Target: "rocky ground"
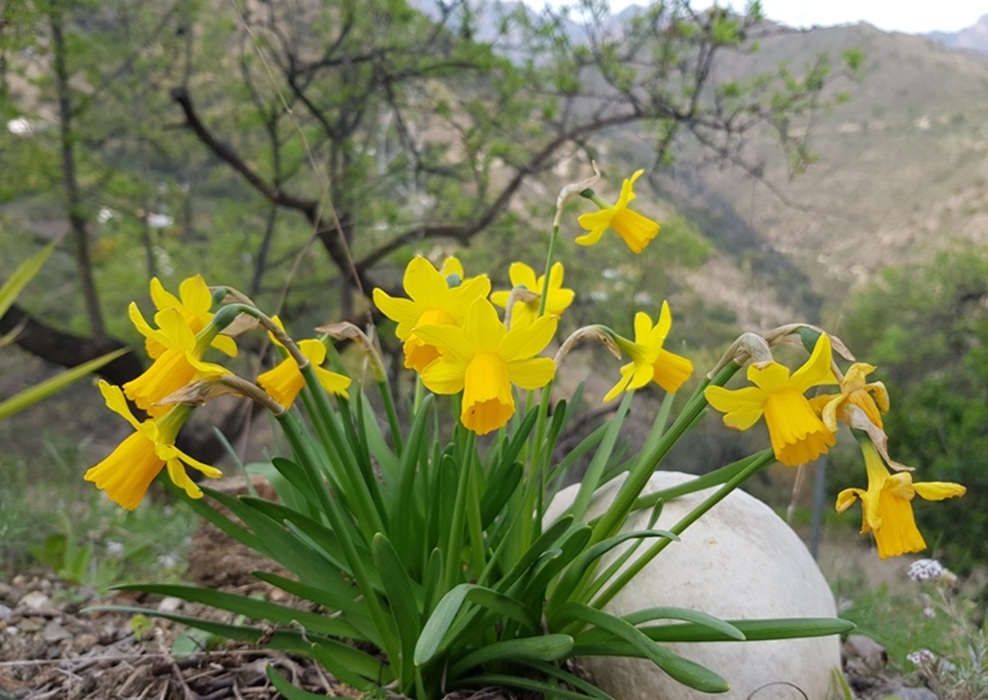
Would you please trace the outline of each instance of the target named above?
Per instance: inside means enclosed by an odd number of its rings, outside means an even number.
[[[180,653],[173,649],[176,639],[188,631],[183,626],[151,618],[149,630],[135,630],[130,614],[83,611],[90,604],[137,605],[232,622],[233,616],[179,600],[119,592],[102,599],[57,579],[54,575],[40,570],[16,576],[10,583],[0,583],[0,700],[218,700],[232,698],[247,700],[272,700],[283,697],[274,690],[264,671],[271,664],[298,686],[325,695],[355,697],[356,692],[341,686],[312,663],[279,652],[229,644],[209,649]],[[194,538],[187,577],[195,583],[284,601],[284,594],[251,577],[249,572],[264,566],[248,549],[230,541],[215,529],[203,527]]]

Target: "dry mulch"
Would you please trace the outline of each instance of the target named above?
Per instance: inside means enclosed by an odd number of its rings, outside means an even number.
[[[264,671],[271,664],[300,688],[330,696],[356,697],[358,693],[339,684],[310,661],[279,652],[233,644],[182,654],[172,653],[173,642],[188,629],[169,621],[151,618],[152,628],[136,636],[128,614],[82,611],[91,604],[137,605],[233,623],[233,615],[172,598],[120,592],[102,598],[58,579],[51,573],[38,570],[16,576],[9,583],[0,583],[0,700],[219,700],[223,699],[270,700],[284,697],[275,691]],[[279,603],[290,603],[285,593],[253,578],[248,572],[265,566],[256,555],[208,525],[195,535],[186,578],[195,583],[237,593],[262,596]]]

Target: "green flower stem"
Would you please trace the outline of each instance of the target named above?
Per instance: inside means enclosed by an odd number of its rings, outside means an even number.
[[[547,249],[542,288],[540,291],[541,297],[538,317],[544,316],[547,301],[551,268],[553,263],[554,251],[559,235],[559,225],[555,224],[552,228]]]
[[[329,439],[329,443],[324,445],[328,455],[336,455],[338,464],[342,466],[340,475],[346,478],[350,485],[349,494],[353,499],[354,516],[369,544],[375,532],[388,532],[383,519],[384,513],[378,510],[354,456],[333,417],[333,411],[326,393],[319,382],[311,363],[307,363],[304,367],[299,367],[315,403],[314,422],[323,424]]]
[[[717,490],[696,507],[688,513],[669,529],[672,533],[679,535],[755,473],[776,461],[773,450],[767,449],[743,461],[748,462]],[[637,558],[616,578],[609,585],[593,602],[593,607],[602,608],[618,593],[656,556],[669,545],[672,540],[662,537]]]
[[[591,201],[598,206],[600,210],[613,208],[614,205],[600,197],[592,188],[587,188],[580,192],[580,196],[585,198]]]
[[[339,504],[331,504],[326,509],[325,514],[333,530],[337,535],[349,568],[355,582],[363,597],[382,641],[382,649],[389,659],[396,660],[400,658],[400,642],[396,631],[390,623],[391,619],[385,612],[375,591],[370,583],[370,579],[352,539],[347,535],[348,529],[340,511]],[[276,417],[297,459],[304,463],[311,459],[301,427],[289,411]]]
[[[468,456],[468,462],[469,466],[468,505],[466,512],[467,527],[469,538],[470,550],[473,561],[471,568],[476,572],[482,571],[485,567],[485,549],[483,525],[481,520],[479,459]]]
[[[705,379],[690,398],[672,426],[662,437],[651,451],[643,453],[620,490],[614,502],[595,524],[593,535],[589,544],[592,545],[616,534],[620,529],[652,474],[675,444],[702,416],[708,405],[703,393],[707,386],[714,385],[722,386],[741,368],[738,364],[731,362],[722,368],[713,379]]]
[[[389,424],[391,435],[395,450],[396,456],[400,457],[403,450],[403,439],[394,401],[388,381],[385,379],[378,382],[377,383],[382,399]]]
[[[447,549],[444,560],[445,565],[443,590],[447,591],[453,588],[459,581],[462,563],[461,552],[463,544],[463,533],[465,525],[469,483],[473,469],[476,435],[471,431],[467,430],[461,454],[461,466],[458,477],[454,508],[451,520]]]
[[[740,470],[745,468],[753,457],[749,456],[684,483],[639,497],[635,502],[633,509],[635,511],[653,507],[660,501],[664,501],[723,484],[730,479]]]

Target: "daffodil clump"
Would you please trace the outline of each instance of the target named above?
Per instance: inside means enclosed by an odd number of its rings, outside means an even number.
[[[632,574],[747,478],[777,460],[794,467],[815,459],[834,445],[843,421],[863,443],[868,488],[841,491],[838,510],[863,502],[864,532],[873,534],[882,558],[924,548],[910,508],[914,495],[933,501],[964,493],[959,485],[917,482],[889,457],[881,417],[890,407],[883,385],[865,381],[874,368],[857,362],[842,372],[833,355],[840,341],[819,330],[797,324],[760,336],[744,334],[710,375],[697,378],[674,333],[671,303],[637,312],[629,336],[604,324],[585,326],[561,339],[558,328],[577,292],[564,286],[562,207],[570,194],[580,194],[599,208],[580,216],[577,244],[594,245],[611,229],[638,255],[659,233],[659,223],[629,208],[641,170],[623,183],[617,205],[600,198],[592,188],[598,178],[563,189],[541,274],[523,260],[509,266],[510,288],[494,291],[488,274],[468,275],[455,257],[438,266],[418,255],[406,265],[401,289],[372,291],[384,334],[395,336],[413,383],[389,377],[376,332],[346,322],[317,329],[317,336],[299,340],[233,288],[208,286],[199,275],[182,282],[177,296],[152,279],[153,320],[148,321],[135,303],[129,311],[151,361],[147,372],[121,387],[99,384],[107,406],[129,423],[134,432],[84,476],[124,508],[135,509],[160,472],[177,496],[233,538],[278,563],[284,573],[256,573],[260,579],[312,605],[302,609],[194,587],[141,584],[130,588],[203,602],[244,617],[248,622],[224,625],[161,611],[142,611],[225,635],[314,657],[343,682],[361,691],[430,699],[465,689],[500,685],[552,695],[607,697],[564,663],[574,657],[599,654],[647,658],[685,686],[720,693],[728,686],[717,673],[666,649],[665,642],[746,639],[741,625],[663,608],[618,617],[604,608]],[[199,405],[222,393],[263,405],[280,427],[291,453],[246,468],[265,476],[276,489],[278,500],[229,496],[192,479],[188,469],[213,479],[221,473],[177,446],[179,432]],[[622,531],[628,518],[642,507],[659,507],[668,494],[639,498],[650,476],[710,407],[722,412],[727,427],[746,431],[764,420],[772,448],[720,468],[677,493],[720,485],[716,492],[670,530]],[[579,407],[553,390],[554,379],[574,346],[589,339],[603,344],[623,361],[600,371],[613,375],[604,403],[620,399],[606,424],[561,450],[560,436]],[[663,392],[663,405],[640,453],[629,455],[619,448],[621,431],[639,392]],[[237,336],[267,332],[265,369],[253,377],[240,376],[208,354],[237,355]],[[838,634],[849,627],[839,619],[761,620],[759,639]],[[576,497],[562,517],[551,521],[544,515],[569,467],[583,455],[591,460]],[[602,556],[628,541],[653,542],[626,571],[600,564]],[[773,346],[801,339],[809,344],[810,356],[795,372],[772,358]],[[622,474],[625,482],[603,516],[587,519],[588,504],[600,487]],[[746,364],[750,386],[729,389],[724,386]],[[345,369],[359,358],[372,370],[365,381]],[[272,683],[292,698],[290,682],[269,668]],[[412,391],[395,395],[394,386],[413,386]],[[692,395],[674,400],[685,386]]]

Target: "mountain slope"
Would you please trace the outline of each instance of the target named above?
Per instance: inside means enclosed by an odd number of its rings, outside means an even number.
[[[765,158],[765,174],[786,201],[756,182],[739,177],[738,172],[680,167],[669,176],[670,188],[688,197],[692,209],[706,215],[719,230],[706,232],[737,269],[742,269],[755,244],[786,261],[786,266],[771,262],[770,267],[799,269],[813,292],[809,295],[797,285],[782,290],[780,300],[792,302],[792,291],[809,299],[822,294],[838,308],[850,291],[873,278],[883,266],[931,259],[937,250],[955,244],[988,245],[988,104],[982,98],[988,91],[988,56],[952,51],[921,37],[882,32],[867,24],[799,32],[789,31],[764,40],[761,55],[735,71],[765,69],[781,60],[798,65],[823,50],[837,56],[846,49],[862,49],[866,57],[863,82],[849,87],[850,99],[815,119],[811,142],[820,159],[804,174],[788,180],[785,164],[767,139],[750,146]],[[792,313],[812,312],[812,307],[793,303]],[[785,285],[784,279],[764,279],[769,286]],[[761,281],[748,275],[749,282],[757,287]],[[719,297],[730,298],[730,292],[719,292]]]

